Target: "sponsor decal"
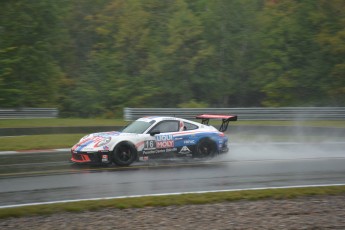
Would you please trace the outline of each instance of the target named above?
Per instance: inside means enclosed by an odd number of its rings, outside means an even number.
[[[103,146],[103,150],[104,150],[108,151],[109,149],[109,147],[107,146]]]
[[[156,152],[156,150],[144,150],[143,153],[144,154],[148,155],[153,154],[157,153]]]
[[[166,152],[173,152],[177,151],[177,148],[173,148],[169,149],[166,149]]]
[[[196,142],[195,140],[186,140],[185,139],[184,144],[188,145],[192,145],[197,143]]]
[[[147,150],[149,151],[145,150],[144,149],[143,154],[146,155],[159,154],[163,153],[176,152],[177,150],[177,148],[169,148],[167,149],[163,149]]]
[[[139,157],[139,160],[144,161],[150,160],[149,159],[149,157],[147,156],[142,156],[144,157]]]
[[[95,143],[94,147],[99,147],[103,146],[107,144],[111,141],[111,137],[107,136],[109,137],[103,137],[105,138],[99,137],[94,140],[96,144]]]
[[[173,140],[173,135],[157,135],[155,136],[156,140],[157,141],[166,141]]]
[[[174,147],[174,141],[164,141],[160,142],[155,143],[157,144],[157,148],[161,149],[164,148],[170,148]]]
[[[157,149],[168,148],[173,148],[174,146],[174,144],[173,135],[156,135],[156,147]]]
[[[104,154],[102,156],[102,162],[108,162],[108,155]]]
[[[179,153],[190,153],[191,152],[189,148],[187,146],[183,146],[180,151]]]

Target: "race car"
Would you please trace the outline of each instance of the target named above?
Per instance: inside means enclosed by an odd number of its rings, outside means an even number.
[[[159,158],[163,159],[180,157],[189,158],[208,158],[228,151],[228,138],[224,133],[227,129],[229,122],[238,120],[236,115],[220,115],[204,114],[196,116],[196,119],[201,119],[201,123],[181,118],[171,117],[152,116],[140,118],[125,127],[121,132],[115,131],[94,133],[85,136],[76,144],[71,148],[72,162],[81,164],[85,163],[108,164],[115,164],[119,166],[128,166],[137,161],[145,161]],[[223,122],[218,130],[209,124],[209,119],[219,119]]]

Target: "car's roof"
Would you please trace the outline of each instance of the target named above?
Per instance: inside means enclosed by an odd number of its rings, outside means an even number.
[[[154,121],[156,123],[165,120],[176,120],[184,122],[186,122],[194,124],[198,126],[202,125],[201,123],[194,121],[182,118],[175,117],[169,116],[146,116],[148,117],[144,117],[137,119],[139,121],[150,122]]]
[[[157,121],[166,120],[186,120],[184,119],[175,117],[165,116],[146,116],[148,117],[143,117],[136,120],[140,120],[148,122],[153,120]]]

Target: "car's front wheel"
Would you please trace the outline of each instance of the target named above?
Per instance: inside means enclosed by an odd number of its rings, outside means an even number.
[[[201,158],[209,157],[213,157],[216,153],[216,144],[210,139],[204,139],[200,140],[196,147],[196,153],[195,157],[203,157]]]
[[[136,150],[131,144],[127,142],[124,142],[117,145],[114,150],[113,153],[112,159],[115,164],[119,166],[128,166],[134,162],[137,156],[136,151]]]

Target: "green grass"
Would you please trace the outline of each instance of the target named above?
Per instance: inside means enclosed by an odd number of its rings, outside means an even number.
[[[34,135],[10,137],[0,137],[0,151],[22,150],[43,149],[64,148],[73,146],[84,134],[52,134],[48,135]],[[122,126],[126,124],[125,121],[118,119],[5,119],[0,121],[0,128],[37,127],[82,126]],[[292,126],[298,124],[304,126],[320,126],[345,128],[345,121],[306,121],[298,123],[291,121],[236,121],[238,122],[233,122],[229,125],[276,125]],[[275,141],[302,141],[321,141],[326,138],[321,136],[315,137],[302,137],[276,136],[267,136],[266,140]],[[248,141],[254,141],[258,139],[257,135],[237,135],[233,132],[231,140],[237,142]],[[260,136],[259,141],[263,141],[264,137]],[[333,140],[336,141],[341,138],[339,138]]]
[[[55,127],[78,126],[122,126],[129,123],[120,119],[76,119],[69,118],[67,119],[59,118],[56,119],[0,119],[0,128],[15,128],[38,127]],[[285,126],[301,126],[338,127],[345,128],[345,121],[242,121],[240,120],[235,122],[231,122],[230,125],[273,125],[278,126],[282,125]]]
[[[58,118],[56,119],[0,119],[0,128],[14,128],[49,127],[58,127],[81,126],[121,126],[126,124],[129,122],[126,122],[121,119],[84,119],[70,118],[66,119]]]
[[[81,139],[85,134],[52,134],[48,135],[32,135],[24,136],[4,137],[0,137],[0,151],[29,150],[47,149],[62,148],[71,147]]]
[[[47,149],[63,148],[67,148],[71,147],[79,141],[85,134],[50,134],[48,135],[34,135],[20,136],[4,137],[0,137],[0,151],[32,150]],[[288,141],[297,142],[321,142],[326,140],[339,141],[343,141],[343,137],[339,136],[337,137],[315,136],[282,136],[278,135],[274,136],[264,135],[259,135],[237,134],[235,133],[230,135],[230,141],[238,143],[245,142],[267,142],[265,141],[274,142],[290,142]]]
[[[64,212],[71,212],[94,211],[106,208],[115,208],[119,209],[151,207],[157,207],[179,205],[201,204],[240,201],[241,200],[248,200],[253,201],[263,199],[289,199],[308,196],[323,195],[345,195],[345,186],[329,186],[327,187],[299,188],[277,189],[254,190],[225,192],[221,192],[198,194],[170,195],[164,196],[153,196],[133,198],[127,198],[92,201],[86,201],[62,203],[55,204],[39,205],[9,208],[0,209],[0,218],[19,217],[37,215],[47,215]]]

